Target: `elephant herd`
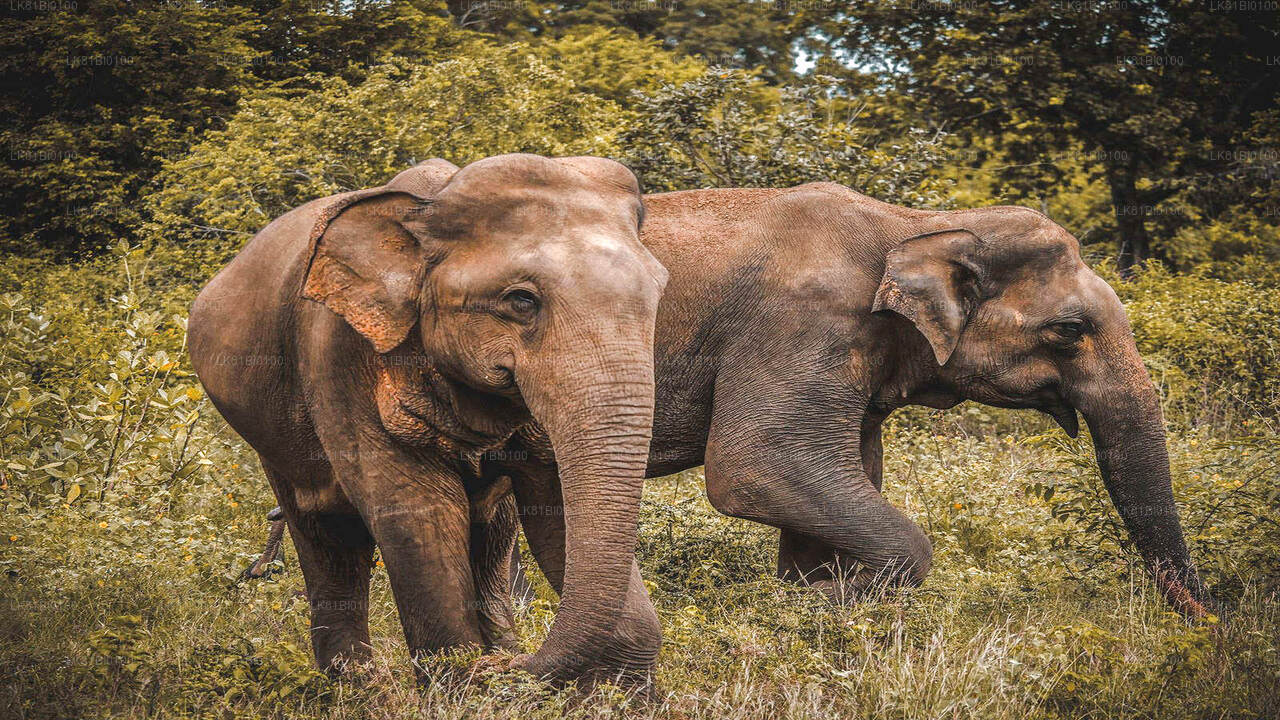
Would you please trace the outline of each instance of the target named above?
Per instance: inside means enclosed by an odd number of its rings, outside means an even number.
[[[195,369],[215,407],[256,452],[276,495],[305,579],[315,660],[322,669],[369,654],[368,597],[375,545],[381,551],[409,649],[414,655],[467,646],[515,650],[508,564],[519,529],[561,602],[543,646],[508,665],[556,682],[648,677],[662,636],[634,554],[643,480],[703,465],[711,504],[725,514],[779,527],[778,575],[845,601],[880,585],[919,585],[930,570],[932,545],[920,527],[881,496],[881,422],[904,404],[946,408],[966,400],[1043,411],[1074,437],[1080,412],[1089,426],[1105,486],[1168,603],[1189,618],[1205,614],[1209,598],[1189,558],[1173,497],[1160,407],[1117,296],[1082,260],[1077,239],[1040,213],[1014,206],[933,212],[888,205],[831,182],[776,189],[711,189],[643,195],[632,171],[609,159],[511,154],[457,167],[438,158],[408,169],[383,186],[314,200],[269,223],[202,291],[190,310],[188,346]]]

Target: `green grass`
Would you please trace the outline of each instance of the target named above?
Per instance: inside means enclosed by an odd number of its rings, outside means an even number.
[[[301,575],[289,553],[286,572],[267,581],[232,582],[262,541],[271,496],[244,446],[219,433],[222,483],[195,485],[164,499],[125,483],[97,498],[35,506],[7,493],[0,540],[0,717],[305,717],[309,718],[612,717],[622,704],[632,716],[669,718],[852,717],[880,718],[1273,717],[1280,704],[1280,604],[1277,599],[1280,540],[1274,478],[1280,456],[1274,431],[1187,432],[1170,437],[1176,486],[1194,553],[1230,611],[1220,622],[1192,626],[1170,613],[1124,551],[1115,511],[1096,497],[1101,492],[1086,441],[1069,441],[1036,419],[972,407],[945,414],[916,413],[888,428],[885,491],[926,529],[935,542],[935,568],[923,588],[851,607],[834,607],[815,593],[774,580],[775,531],[719,515],[705,502],[699,470],[650,482],[646,490],[639,554],[666,636],[657,670],[658,698],[644,703],[606,687],[585,698],[512,674],[486,675],[416,688],[384,572],[378,568],[373,587],[374,660],[334,681],[311,670]],[[525,646],[536,648],[553,618],[554,596],[538,581],[539,599],[518,615]],[[428,661],[431,673],[469,665],[473,655]]]

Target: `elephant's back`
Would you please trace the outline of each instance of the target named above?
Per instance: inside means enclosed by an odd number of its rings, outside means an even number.
[[[191,313],[194,319],[210,303],[220,301],[233,294],[253,299],[276,296],[287,290],[286,283],[290,275],[297,275],[298,281],[309,245],[309,236],[322,210],[335,196],[313,200],[296,208],[275,219],[253,236],[230,262],[214,276],[197,297]]]
[[[744,237],[737,227],[742,221],[750,222],[761,206],[777,196],[787,193],[789,189],[765,188],[717,188],[645,195],[646,217],[641,236],[642,241],[661,261],[664,255],[677,255],[694,247],[704,258],[721,253],[732,253],[739,248]]]

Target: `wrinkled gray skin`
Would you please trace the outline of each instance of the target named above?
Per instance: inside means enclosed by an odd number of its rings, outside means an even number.
[[[1189,558],[1174,504],[1160,406],[1133,340],[1124,309],[1112,289],[1082,262],[1076,238],[1044,216],[1023,208],[997,207],[949,212],[920,211],[880,203],[839,185],[820,183],[785,189],[701,190],[645,196],[647,215],[641,239],[671,274],[657,317],[656,352],[657,391],[653,438],[646,473],[653,478],[705,464],[708,498],[720,512],[780,528],[778,572],[784,578],[817,586],[840,602],[857,597],[878,581],[916,586],[931,567],[931,543],[918,526],[881,496],[881,424],[893,410],[909,404],[947,409],[964,400],[1045,411],[1075,436],[1078,410],[1090,427],[1105,484],[1167,601],[1187,617],[1203,615],[1208,599]],[[512,477],[526,535],[541,566],[557,590],[563,581],[564,526],[555,510],[562,496],[553,464],[502,462],[494,470]],[[506,448],[513,458],[526,451],[518,437]]]
[[[881,423],[893,410],[910,404],[947,409],[965,400],[1046,412],[1074,437],[1079,410],[1090,427],[1105,485],[1168,603],[1188,617],[1204,615],[1209,599],[1189,558],[1174,503],[1159,400],[1136,348],[1124,309],[1112,289],[1083,263],[1076,238],[1041,214],[1023,208],[997,207],[949,212],[920,211],[884,204],[839,185],[819,183],[788,189],[734,189],[691,191],[646,196],[647,217],[641,239],[672,274],[658,314],[656,344],[657,400],[647,476],[656,477],[705,464],[708,498],[724,513],[780,528],[779,576],[817,586],[839,601],[855,598],[877,583],[918,585],[930,569],[932,545],[919,527],[880,495],[882,467]],[[562,531],[555,515],[522,513],[523,525],[535,554],[556,585]],[[557,503],[554,469],[508,466],[522,510]]]
[[[190,311],[188,345],[194,366],[213,404],[258,453],[283,511],[307,583],[315,658],[322,668],[368,654],[368,586],[375,542],[383,556],[409,648],[414,654],[461,646],[513,647],[507,563],[517,526],[509,479],[493,471],[489,459],[516,437],[557,461],[564,502],[556,506],[571,549],[560,610],[543,648],[515,665],[556,680],[651,666],[661,640],[657,621],[633,560],[637,514],[650,437],[653,402],[653,326],[666,272],[637,239],[642,210],[637,182],[628,169],[609,160],[508,155],[481,160],[462,169],[437,159],[403,173],[384,187],[315,200],[270,223],[201,293]]]

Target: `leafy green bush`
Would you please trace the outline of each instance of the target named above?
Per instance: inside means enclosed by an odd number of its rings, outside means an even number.
[[[697,77],[705,70],[701,62],[685,57],[679,59],[663,49],[658,43],[612,29],[574,29],[559,38],[545,40],[534,47],[542,61],[564,76],[575,79],[577,90],[611,100],[626,108],[634,102],[636,93],[647,93],[659,90],[664,83],[686,82]]]
[[[1280,290],[1260,287],[1246,282],[1228,282],[1195,275],[1175,275],[1154,264],[1130,281],[1120,281],[1106,269],[1104,274],[1125,303],[1139,348],[1164,396],[1167,413],[1172,419],[1185,422],[1242,420],[1259,415],[1274,418],[1280,410]]]
[[[637,118],[617,139],[626,161],[636,170],[649,190],[673,190],[706,187],[781,187],[821,180],[841,183],[884,201],[917,206],[938,206],[944,203],[941,184],[932,172],[942,159],[941,135],[913,131],[904,138],[882,138],[858,124],[855,110],[843,110],[836,102],[834,81],[825,77],[800,87],[770,88],[742,72],[712,69],[695,79],[639,96],[635,105]]]
[[[1280,445],[1270,433],[1221,439],[1200,433],[1172,438],[1172,469],[1175,493],[1187,541],[1202,577],[1223,598],[1239,598],[1251,582],[1266,592],[1280,592],[1280,487],[1274,481],[1280,470]],[[1126,559],[1136,567],[1141,564],[1120,518],[1113,508],[1097,469],[1091,444],[1084,438],[1072,440],[1058,434],[1027,437],[1027,446],[1046,451],[1054,461],[1035,474],[1037,480],[1024,486],[1025,493],[1042,501],[1058,526],[1051,532],[1053,554],[1074,579],[1096,585],[1109,581],[1114,572],[1105,559]]]
[[[1182,228],[1170,239],[1159,246],[1178,270],[1185,272],[1193,272],[1227,280],[1244,280],[1271,287],[1280,287],[1280,228],[1274,222],[1274,210],[1272,217],[1261,217],[1238,211],[1213,221]]]
[[[168,163],[157,180],[161,189],[150,198],[153,237],[179,243],[183,250],[174,260],[191,263],[187,253],[199,253],[207,274],[224,262],[245,240],[274,218],[307,201],[342,191],[378,185],[415,163],[441,156],[460,165],[489,155],[519,151],[552,155],[609,154],[619,108],[613,102],[576,90],[572,81],[543,62],[530,48],[519,44],[500,47],[478,47],[465,58],[423,66],[397,62],[376,68],[357,86],[340,77],[313,78],[317,87],[274,89],[246,99],[224,129],[207,134],[183,157]]]
[[[157,312],[141,309],[135,296],[127,293],[111,299],[115,315],[111,333],[99,333],[85,368],[58,364],[69,359],[52,357],[68,344],[68,338],[49,337],[49,321],[20,294],[0,295],[0,319],[5,331],[0,341],[0,392],[6,400],[0,408],[0,446],[6,459],[0,474],[7,489],[23,494],[28,502],[47,502],[50,493],[69,505],[89,496],[100,502],[121,487],[144,488],[158,499],[192,479],[201,466],[213,464],[202,454],[209,445],[206,428],[197,428],[202,393],[182,366],[180,348],[183,318],[166,318]]]

